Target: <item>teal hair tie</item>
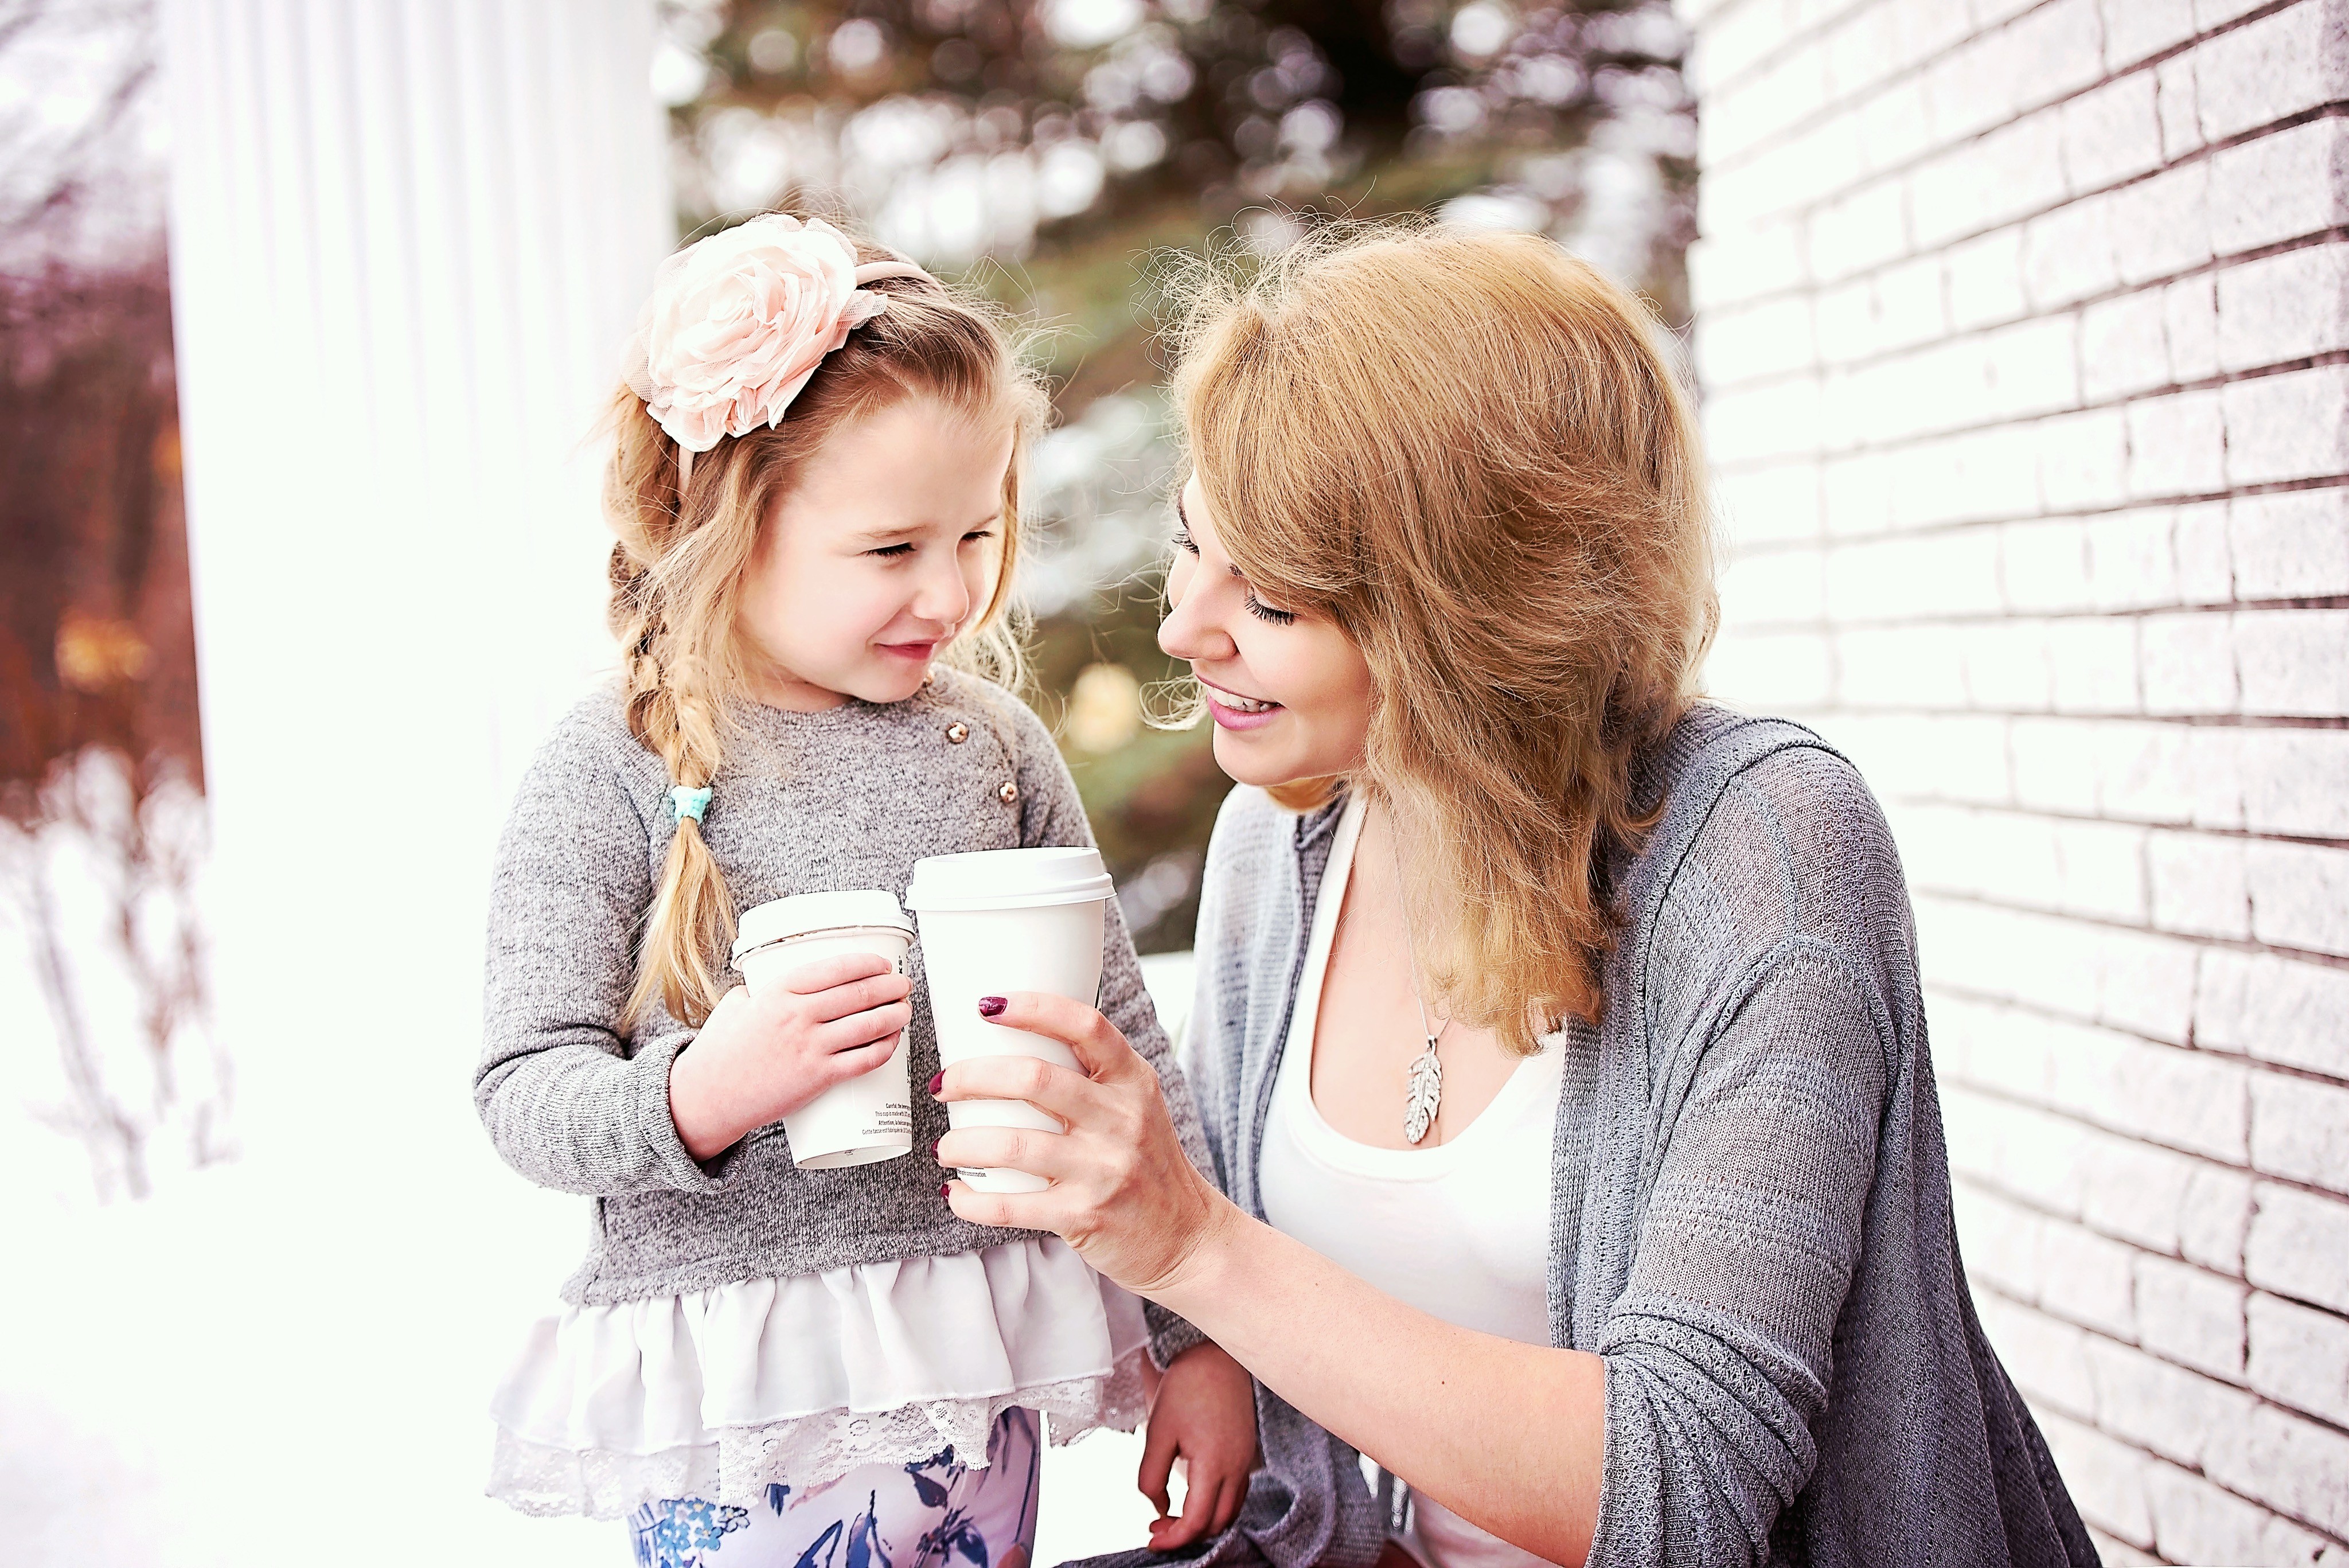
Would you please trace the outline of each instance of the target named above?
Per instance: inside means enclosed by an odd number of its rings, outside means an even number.
[[[688,817],[700,824],[712,796],[712,789],[707,786],[698,788],[678,785],[669,791],[674,819],[680,822]]]

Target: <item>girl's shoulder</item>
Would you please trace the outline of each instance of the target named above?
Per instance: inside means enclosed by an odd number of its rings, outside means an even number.
[[[994,725],[1008,749],[1017,754],[1039,746],[1058,750],[1050,728],[1021,697],[1000,683],[970,671],[941,666],[936,668],[930,681],[912,701],[959,712],[975,712],[984,721]]]
[[[639,797],[657,800],[666,794],[667,775],[662,760],[630,732],[618,681],[601,681],[558,719],[539,746],[523,778],[517,798],[516,812],[554,808],[565,815],[597,807],[616,807],[623,799],[634,814]]]

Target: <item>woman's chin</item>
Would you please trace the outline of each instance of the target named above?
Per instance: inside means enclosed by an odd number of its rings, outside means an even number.
[[[1278,744],[1261,730],[1233,730],[1218,727],[1214,731],[1213,753],[1218,767],[1237,784],[1270,788],[1306,776],[1294,767],[1289,747]]]

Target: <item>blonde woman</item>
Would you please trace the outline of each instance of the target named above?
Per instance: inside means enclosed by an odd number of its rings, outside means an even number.
[[[947,1166],[1019,1165],[1056,1180],[1033,1197],[950,1191],[967,1220],[1057,1231],[1105,1274],[1194,1322],[1257,1376],[1263,1460],[1237,1521],[1202,1561],[1363,1565],[1407,1552],[1441,1568],[1535,1563],[2092,1563],[2095,1555],[2039,1434],[1981,1332],[1960,1265],[1906,890],[1885,822],[1854,770],[1808,731],[1693,701],[1693,679],[1715,615],[1702,475],[1688,410],[1637,303],[1544,240],[1416,230],[1324,243],[1202,306],[1176,384],[1192,456],[1161,643],[1197,675],[1232,792],[1208,854],[1189,1046],[1215,1162],[1214,1185],[1186,1162],[1149,1069],[1094,1011],[1031,994],[1004,998],[999,1022],[1066,1039],[1089,1072],[972,1061],[945,1075],[944,1097],[1021,1096],[1066,1119],[1066,1136],[955,1131],[938,1151]],[[1408,1487],[1365,1483],[1357,1452]]]

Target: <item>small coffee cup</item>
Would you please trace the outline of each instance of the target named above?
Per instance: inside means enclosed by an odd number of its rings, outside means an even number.
[[[878,888],[807,894],[763,903],[741,915],[732,955],[734,964],[754,993],[812,963],[844,953],[867,953],[887,961],[893,972],[905,974],[915,927],[892,893]],[[877,1162],[909,1153],[912,1146],[911,1096],[905,1041],[901,1033],[889,1061],[871,1071],[835,1085],[782,1120],[795,1166],[808,1169],[835,1168]]]
[[[1057,1040],[989,1022],[977,1012],[979,998],[1019,991],[1050,992],[1092,1004],[1099,993],[1106,908],[1114,888],[1097,850],[1056,847],[974,852],[919,859],[905,901],[919,921],[926,979],[944,1065],[980,1056],[1028,1056],[1082,1071],[1072,1052]],[[1065,1129],[1060,1119],[1022,1101],[968,1100],[947,1104],[950,1127],[1008,1127],[1058,1133]],[[1050,1181],[1017,1168],[963,1168],[961,1176],[975,1189],[999,1192],[1042,1191]]]

